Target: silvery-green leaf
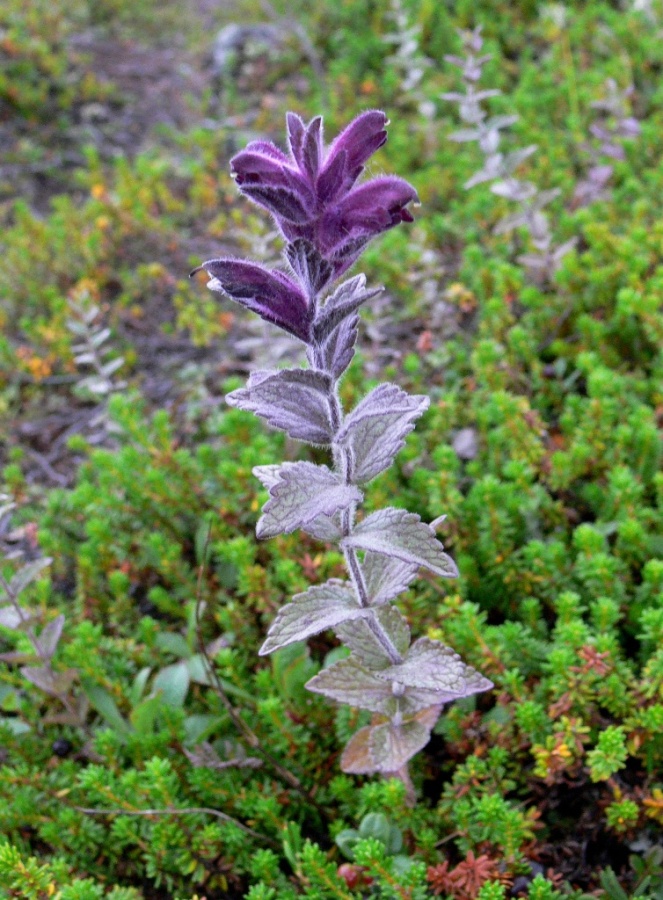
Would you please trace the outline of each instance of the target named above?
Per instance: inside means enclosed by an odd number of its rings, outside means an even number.
[[[38,639],[41,655],[46,658],[50,659],[55,652],[65,624],[65,616],[61,614],[45,626],[40,633]]]
[[[0,625],[11,630],[16,630],[27,624],[34,616],[26,610],[7,605],[0,608]]]
[[[392,693],[391,684],[379,679],[353,655],[337,662],[321,671],[306,683],[306,689],[324,695],[340,703],[344,703],[353,707],[386,714],[395,713],[397,706],[396,699]]]
[[[438,702],[443,703],[489,689],[493,686],[491,682],[471,667],[465,664],[453,649],[429,638],[420,638],[411,647],[403,663],[386,668],[376,672],[376,677],[419,689],[435,691],[438,697]]]
[[[535,145],[528,145],[530,146],[509,153],[504,157],[503,164],[503,170],[506,174],[510,174],[524,161],[536,152],[537,146]]]
[[[286,432],[293,438],[316,444],[325,445],[331,443],[332,433],[328,398],[331,387],[331,377],[324,372],[308,369],[285,369],[281,370],[260,370],[252,373],[245,388],[236,390],[226,396],[226,401],[230,406],[253,412],[264,419],[272,426]]]
[[[288,533],[308,525],[321,515],[331,516],[354,503],[360,502],[363,495],[356,487],[342,483],[338,476],[326,467],[307,462],[284,463],[278,470],[278,481],[269,488],[270,497],[263,509],[263,514],[257,524],[256,533],[259,538],[269,538],[281,533]]]
[[[86,350],[86,351],[78,353],[74,356],[74,360],[77,365],[85,365],[94,363],[96,358],[94,353]],[[71,349],[78,349],[75,347]]]
[[[155,677],[153,684],[154,691],[160,692],[160,699],[164,704],[180,709],[184,704],[191,680],[188,665],[188,660],[182,660],[160,670]]]
[[[285,256],[293,271],[305,288],[308,296],[315,296],[329,283],[333,274],[333,269],[330,263],[324,259],[313,244],[304,238],[298,238],[288,244],[285,250]]]
[[[366,618],[350,623],[341,624],[335,628],[336,635],[342,642],[354,652],[362,663],[372,670],[382,669],[391,665],[385,650]],[[398,653],[402,655],[406,653],[410,643],[410,630],[407,621],[395,606],[386,605],[371,609],[372,614],[380,627],[385,631]]]
[[[83,379],[78,383],[78,387],[89,391],[94,394],[100,395],[107,394],[111,388],[107,378],[94,375],[87,378]]]
[[[390,722],[384,724],[367,726],[356,733],[346,747],[341,759],[341,769],[348,774],[395,773],[428,743],[432,727],[414,717],[396,725]]]
[[[340,522],[340,517],[338,514],[330,516],[324,514],[315,517],[312,521],[301,527],[308,534],[321,541],[331,543],[335,543],[339,541],[342,536],[342,532]]]
[[[113,374],[123,366],[124,362],[124,357],[117,357],[104,364],[102,367],[102,371],[104,375],[108,377]]]
[[[380,293],[384,289],[380,288],[365,290],[366,279],[364,275],[358,275],[342,283],[318,312],[313,323],[313,336],[316,344],[322,344],[343,319],[355,313],[363,303]]]
[[[359,319],[358,315],[353,314],[343,319],[336,327],[331,330],[319,348],[322,367],[337,379],[345,372],[353,358],[355,345],[357,340]]]
[[[336,442],[347,446],[352,451],[354,480],[358,482],[368,481],[384,470],[390,467],[396,455],[404,445],[406,436],[413,430],[415,421],[428,408],[430,401],[426,395],[409,395],[394,384],[381,384],[368,394],[347,417],[336,437]]]
[[[11,595],[15,597],[19,595],[24,588],[37,578],[40,572],[52,562],[51,558],[43,558],[29,563],[22,567],[12,578],[9,584]]]
[[[477,140],[481,133],[478,129],[474,128],[472,129],[460,129],[448,135],[448,139],[455,142],[469,142]]]
[[[373,513],[356,527],[352,534],[343,540],[343,545],[370,551],[411,564],[425,567],[441,577],[457,577],[458,571],[454,562],[443,550],[443,546],[428,525],[422,523],[419,516],[401,509],[386,508]]]
[[[490,188],[491,192],[515,202],[522,202],[529,199],[536,194],[536,187],[531,183],[512,178],[495,182]]]
[[[261,482],[263,486],[266,490],[269,490],[279,482],[279,473],[281,466],[278,464],[272,464],[253,467],[252,472]]]
[[[361,565],[366,584],[370,606],[376,606],[385,604],[407,589],[416,576],[419,567],[402,561],[398,559],[388,559],[380,554],[367,552]]]
[[[291,643],[304,640],[311,636],[350,620],[366,615],[366,610],[360,607],[354,590],[348,582],[333,579],[323,584],[310,587],[306,592],[295,595],[292,602],[280,609],[267,634],[267,638],[259,651],[260,655],[265,655]]]
[[[96,348],[100,347],[111,335],[111,329],[106,327],[95,333],[90,336],[90,343]]]

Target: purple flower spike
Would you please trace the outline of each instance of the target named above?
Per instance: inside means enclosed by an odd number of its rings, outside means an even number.
[[[402,222],[413,221],[406,205],[417,200],[416,191],[400,178],[385,177],[371,180],[357,187],[355,183],[370,156],[385,143],[387,118],[383,112],[373,109],[360,115],[344,129],[326,151],[324,146],[321,116],[314,118],[308,125],[294,113],[287,114],[288,155],[269,142],[253,141],[231,161],[232,170],[241,192],[273,215],[281,232],[289,243],[303,238],[312,244],[324,259],[332,264],[335,278],[352,265],[370,239]]]
[[[221,258],[206,261],[190,274],[204,269],[211,278],[207,288],[223,293],[268,321],[275,324],[304,342],[309,344],[313,311],[298,285],[283,273],[276,270],[271,271],[259,265],[232,258]]]

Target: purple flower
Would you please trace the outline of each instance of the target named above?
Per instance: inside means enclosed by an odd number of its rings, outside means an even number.
[[[301,238],[310,241],[324,258],[332,263],[334,276],[338,276],[354,262],[370,239],[404,221],[413,221],[407,205],[418,200],[415,189],[403,179],[390,176],[380,177],[355,186],[367,160],[386,140],[386,115],[379,110],[364,112],[347,126],[328,148],[324,148],[321,117],[314,118],[307,126],[300,117],[292,113],[287,114],[289,155],[268,141],[254,141],[231,160],[232,171],[242,193],[271,213],[285,238],[291,242]]]
[[[269,270],[259,265],[233,258],[222,258],[206,261],[190,274],[204,270],[212,277],[207,286],[212,290],[220,291],[268,321],[275,324],[306,343],[311,342],[311,327],[313,315],[313,308],[297,284],[283,273],[277,270]]]

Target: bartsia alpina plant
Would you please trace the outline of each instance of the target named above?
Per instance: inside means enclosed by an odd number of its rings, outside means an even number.
[[[450,647],[424,637],[411,642],[408,622],[392,603],[423,567],[439,577],[455,577],[458,571],[435,534],[435,528],[404,509],[386,508],[357,519],[365,485],[391,465],[417,419],[430,405],[426,395],[410,396],[394,384],[379,384],[348,414],[343,413],[337,384],[352,360],[358,329],[358,309],[379,291],[367,288],[363,274],[351,277],[334,288],[333,282],[354,263],[369,240],[401,222],[413,221],[408,206],[418,198],[412,185],[391,175],[357,183],[367,159],[386,141],[386,116],[378,110],[360,114],[326,149],[320,116],[306,125],[296,114],[287,115],[289,154],[262,140],[250,144],[230,162],[240,191],[272,214],[286,242],[284,257],[288,271],[270,270],[256,263],[230,258],[208,260],[201,266],[211,277],[207,287],[223,293],[303,341],[309,367],[253,372],[246,386],[226,397],[231,406],[252,411],[293,438],[330,449],[332,467],[302,461],[257,467],[253,470],[270,494],[256,528],[259,539],[301,529],[320,540],[339,544],[347,564],[348,580],[333,579],[295,596],[277,615],[259,653],[267,654],[331,628],[351,653],[309,680],[308,689],[373,714],[371,722],[352,736],[340,762],[345,772],[398,774],[407,781],[407,761],[426,745],[444,703],[491,688],[491,682],[464,663]]]

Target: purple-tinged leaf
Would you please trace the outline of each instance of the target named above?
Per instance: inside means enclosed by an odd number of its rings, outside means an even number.
[[[294,160],[301,169],[303,167],[302,150],[306,129],[305,124],[301,117],[289,111],[286,115],[286,124],[289,149]]]
[[[371,628],[368,616],[364,619],[347,624],[341,624],[335,628],[336,635],[346,646],[350,648],[362,664],[373,670],[389,667],[391,663],[384,648]],[[407,621],[396,607],[389,605],[373,608],[369,613],[388,636],[398,653],[402,656],[406,653],[410,644],[410,630]]]
[[[351,449],[353,480],[359,483],[369,481],[391,465],[395,457],[405,444],[405,438],[414,429],[414,423],[428,408],[430,401],[426,395],[409,395],[394,384],[381,384],[368,394],[348,416],[334,441]]]
[[[262,760],[255,757],[251,757],[241,754],[230,759],[221,759],[213,746],[207,742],[202,742],[194,747],[191,751],[183,748],[184,753],[192,765],[197,768],[205,768],[219,771],[231,768],[258,768],[262,766]]]
[[[329,282],[333,276],[333,266],[320,255],[314,244],[303,238],[299,238],[286,246],[285,254],[287,261],[310,297],[317,295]]]
[[[454,142],[462,143],[474,141],[478,140],[482,132],[476,128],[472,128],[468,129],[460,129],[448,135],[448,139]]]
[[[334,627],[345,621],[356,619],[366,615],[367,611],[360,607],[354,590],[348,582],[332,579],[324,584],[312,586],[305,592],[294,596],[293,601],[280,609],[267,634],[267,638],[259,651],[260,655],[265,655],[296,641],[303,641],[313,635]]]
[[[38,577],[42,570],[51,564],[52,559],[44,557],[26,564],[13,575],[9,585],[10,592],[13,597],[17,597],[24,589]],[[4,591],[1,587],[0,591]]]
[[[320,344],[324,342],[344,319],[354,314],[361,305],[381,292],[384,288],[366,289],[366,280],[364,275],[358,275],[342,283],[327,300],[325,304],[318,312],[313,324],[313,336],[315,341]]]
[[[509,178],[497,182],[490,186],[490,191],[511,201],[521,203],[533,197],[537,193],[537,189],[531,182],[524,182],[514,178]]]
[[[295,224],[305,224],[310,218],[310,214],[303,203],[300,195],[290,188],[259,184],[244,184],[241,192],[280,219],[284,219]]]
[[[47,624],[41,631],[37,640],[40,648],[40,655],[42,658],[49,659],[54,655],[65,624],[65,616],[61,614]]]
[[[220,291],[247,308],[255,312],[264,319],[277,325],[306,343],[310,341],[311,308],[306,297],[295,283],[283,273],[276,270],[269,270],[260,265],[232,258],[220,258],[206,261],[191,274],[204,269],[211,279],[207,287],[214,291]]]
[[[378,606],[387,603],[406,590],[417,575],[419,566],[404,562],[399,559],[385,559],[384,555],[367,552],[361,566],[367,588],[370,606]]]
[[[324,466],[318,466],[308,462],[285,463],[278,468],[278,482],[269,488],[270,498],[265,505],[256,529],[257,537],[263,539],[309,526],[320,515],[331,516],[354,503],[360,502],[364,496],[357,488],[343,483],[337,475]],[[253,472],[259,477],[263,467],[256,467]]]
[[[425,638],[420,638],[410,648],[403,662],[375,672],[376,677],[413,688],[436,692],[440,703],[447,702],[492,688],[493,684],[473,668],[465,664],[453,649],[438,642]]]
[[[398,707],[397,698],[393,695],[391,685],[378,678],[353,655],[337,662],[322,670],[306,683],[306,688],[315,693],[321,694],[340,703],[344,703],[353,707],[389,715],[395,713]]]
[[[331,377],[324,372],[308,369],[285,369],[281,370],[260,370],[252,373],[245,388],[236,390],[226,396],[226,401],[230,406],[253,412],[267,421],[271,426],[283,430],[293,438],[317,445],[330,445],[332,438],[332,429],[328,399],[331,388]]]
[[[322,670],[306,684],[307,689],[325,696],[337,702],[391,717],[399,713],[404,716],[410,716],[435,706],[439,709],[441,705],[449,700],[448,691],[442,692],[406,686],[379,676],[375,671],[362,664],[358,657],[354,655],[341,660]]]
[[[359,316],[354,314],[345,318],[331,331],[318,349],[320,365],[336,379],[340,378],[350,364],[354,355],[354,350],[358,335]]]
[[[345,182],[347,170],[347,154],[345,150],[342,150],[334,156],[330,164],[326,166],[319,176],[317,183],[317,193],[318,199],[321,204],[327,204],[333,200],[341,190]]]
[[[454,562],[443,550],[443,545],[437,539],[429,526],[422,522],[419,516],[401,509],[386,508],[373,513],[356,527],[352,534],[343,540],[342,544],[357,549],[371,551],[415,565],[422,566],[442,577],[458,577],[458,571]]]
[[[317,116],[311,120],[307,127],[302,141],[301,160],[300,168],[306,173],[310,182],[315,184],[319,171],[322,158],[323,149],[322,144],[322,116]]]
[[[11,630],[17,630],[23,628],[36,617],[33,614],[26,610],[20,607],[17,608],[12,605],[0,606],[0,625]]]
[[[457,456],[463,460],[469,460],[473,459],[477,456],[479,447],[478,444],[478,434],[476,429],[471,427],[467,427],[459,430],[454,437],[452,443],[452,447]]]
[[[61,671],[55,672],[49,666],[33,667],[25,666],[20,669],[21,674],[30,682],[49,695],[58,697],[63,695],[68,691],[78,676],[78,672],[72,668]]]
[[[348,743],[341,758],[341,769],[349,774],[391,773],[400,769],[428,743],[431,731],[439,715],[439,708],[435,707],[398,724],[390,722],[378,725],[369,725],[359,730]]]

